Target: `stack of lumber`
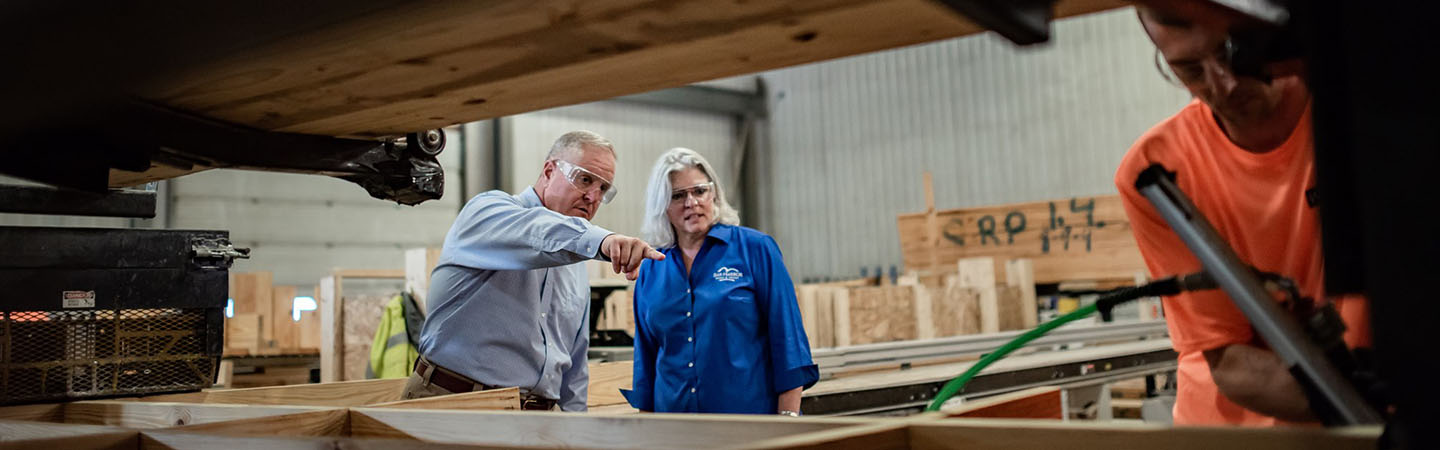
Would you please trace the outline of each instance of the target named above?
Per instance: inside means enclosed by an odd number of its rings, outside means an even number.
[[[297,288],[293,286],[273,286],[273,275],[269,272],[237,273],[230,273],[230,297],[234,303],[232,317],[227,318],[225,326],[225,356],[317,354],[319,350],[320,332],[319,318],[316,311],[303,311],[299,321],[294,321],[292,307]]]
[[[812,348],[823,348],[996,332],[1034,327],[1037,321],[1035,291],[1029,260],[1016,260],[1005,263],[1011,276],[1002,284],[996,282],[993,258],[972,258],[958,262],[959,270],[934,282],[925,282],[917,275],[904,276],[894,285],[868,285],[864,282],[804,284],[797,287],[797,296],[804,326]]]

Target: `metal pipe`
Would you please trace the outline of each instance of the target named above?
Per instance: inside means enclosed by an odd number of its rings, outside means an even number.
[[[1344,376],[1328,360],[1324,354],[1266,291],[1253,269],[1242,261],[1193,204],[1173,182],[1170,174],[1157,164],[1142,172],[1136,182],[1136,187],[1151,203],[1214,279],[1250,321],[1253,327],[1299,380],[1330,405],[1342,424],[1377,424],[1383,421]]]

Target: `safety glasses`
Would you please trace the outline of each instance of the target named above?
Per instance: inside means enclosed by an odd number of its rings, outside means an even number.
[[[672,204],[682,203],[692,196],[698,201],[703,201],[711,199],[714,195],[715,183],[712,181],[678,189],[672,190],[670,200]]]
[[[562,160],[556,160],[556,167],[565,177],[571,185],[582,192],[586,192],[597,189],[603,203],[607,204],[614,198],[617,191],[611,181],[576,165]]]

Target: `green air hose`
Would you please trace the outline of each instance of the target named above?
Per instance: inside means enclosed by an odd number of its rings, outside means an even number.
[[[936,397],[925,410],[928,411],[938,411],[944,403],[964,388],[973,377],[986,367],[1033,340],[1069,322],[1086,317],[1097,312],[1098,308],[1097,304],[1092,303],[1043,324],[1019,336],[983,357],[966,371],[944,385]]]

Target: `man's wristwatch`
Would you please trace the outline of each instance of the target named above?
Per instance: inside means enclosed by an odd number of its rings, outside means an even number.
[[[780,415],[792,417],[800,417],[801,413],[797,411],[787,410],[781,410],[776,413]]]

